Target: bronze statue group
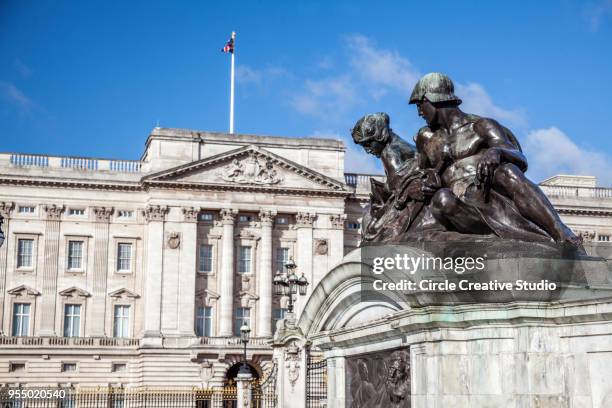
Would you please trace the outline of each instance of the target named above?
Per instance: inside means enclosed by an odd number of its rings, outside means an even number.
[[[415,86],[408,103],[416,104],[419,115],[428,123],[414,135],[414,144],[408,143],[391,130],[389,116],[384,113],[369,114],[358,120],[352,131],[353,141],[381,160],[386,176],[385,183],[371,179],[372,191],[369,210],[363,220],[363,242],[388,242],[439,241],[510,239],[522,241],[554,243],[583,252],[581,240],[562,222],[557,212],[539,187],[526,177],[527,161],[517,139],[511,131],[493,119],[465,113],[458,108],[462,101],[454,93],[454,86],[450,78],[440,73],[430,73],[421,78]]]

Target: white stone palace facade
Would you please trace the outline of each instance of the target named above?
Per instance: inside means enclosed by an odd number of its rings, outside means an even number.
[[[185,387],[222,385],[241,358],[242,349],[237,328],[246,322],[252,330],[247,356],[261,376],[273,368],[271,341],[276,322],[285,315],[287,299],[274,295],[272,279],[290,257],[310,283],[306,297],[295,296],[298,316],[315,285],[359,243],[361,215],[369,197],[369,175],[344,173],[345,145],[339,140],[236,135],[156,127],[148,138],[141,160],[131,161],[0,153],[0,213],[4,218],[6,241],[0,249],[0,384],[40,385]],[[598,188],[594,177],[556,176],[541,184],[568,225],[588,240],[608,242],[612,233],[612,189]]]

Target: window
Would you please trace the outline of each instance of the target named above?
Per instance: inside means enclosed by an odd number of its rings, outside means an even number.
[[[25,363],[21,362],[10,362],[9,365],[9,371],[12,372],[20,372],[25,371]]]
[[[112,363],[112,372],[125,372],[127,369],[127,364],[125,363]]]
[[[212,272],[212,249],[213,249],[212,245],[206,244],[201,244],[199,252],[199,272]]]
[[[33,214],[35,211],[35,207],[33,206],[19,206],[18,209],[18,213],[21,214]]]
[[[286,217],[277,217],[276,220],[276,224],[283,225],[287,225],[288,223],[288,218]]]
[[[598,241],[603,242],[609,242],[610,240],[610,235],[598,235]]]
[[[80,216],[85,215],[85,209],[79,208],[70,208],[68,214],[68,215],[73,216]]]
[[[64,331],[63,333],[64,337],[78,337],[80,334],[80,327],[81,305],[70,304],[66,304],[64,308]]]
[[[284,273],[287,272],[285,265],[286,263],[289,259],[289,248],[281,247],[282,248],[277,248],[276,255],[276,270]]]
[[[62,372],[76,372],[77,368],[77,364],[72,362],[68,363],[62,363]]]
[[[120,218],[133,218],[134,214],[135,213],[131,210],[119,210],[117,213],[117,217]]]
[[[282,308],[275,308],[273,312],[273,324],[272,329],[275,330],[277,322],[285,318],[286,313],[288,309]]]
[[[252,220],[252,216],[248,215],[240,215],[239,218],[239,222],[250,222]]]
[[[30,303],[15,303],[13,307],[12,334],[12,336],[28,336],[29,332],[30,310]]]
[[[114,305],[114,337],[129,337],[129,331],[130,309],[130,305]]]
[[[70,240],[68,243],[68,270],[83,270],[83,255],[84,241],[74,241]]]
[[[132,243],[119,243],[117,250],[117,271],[127,272],[131,271],[132,251]]]
[[[347,223],[347,228],[351,230],[357,230],[361,228],[361,224],[357,222],[351,222]]]
[[[235,325],[235,336],[240,337],[241,333],[240,331],[240,327],[245,324],[250,327],[250,309],[246,308],[237,308],[236,310]]]
[[[198,306],[196,314],[196,326],[195,330],[197,336],[204,337],[212,337],[212,307],[206,307]]]
[[[17,265],[17,268],[33,268],[33,253],[34,239],[18,239]]]
[[[212,213],[200,213],[199,216],[199,220],[202,221],[206,221],[208,222],[213,221],[214,218]]]
[[[240,246],[239,248],[238,269],[238,273],[251,273],[251,246]]]

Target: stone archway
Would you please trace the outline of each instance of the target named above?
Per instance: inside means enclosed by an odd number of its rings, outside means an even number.
[[[242,362],[237,362],[230,366],[226,373],[226,382],[230,384],[234,384],[240,368],[244,363]],[[260,370],[254,365],[248,362],[247,361],[247,365],[251,371],[252,377],[253,375],[253,380],[259,380],[261,376]]]

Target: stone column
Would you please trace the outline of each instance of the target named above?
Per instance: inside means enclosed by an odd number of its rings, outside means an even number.
[[[7,275],[7,248],[9,244],[10,224],[10,217],[11,213],[14,208],[14,203],[10,202],[0,202],[0,215],[3,219],[2,229],[5,236],[5,240],[0,250],[0,332],[4,326],[4,305]]]
[[[64,206],[50,205],[45,205],[43,208],[47,215],[45,223],[44,236],[44,253],[42,269],[42,282],[41,317],[39,336],[56,336],[55,324],[57,289],[57,283],[59,263],[58,257],[59,253],[60,223],[61,215],[64,210]]]
[[[344,407],[346,403],[345,391],[346,393],[345,384],[345,357],[338,356],[336,357],[331,357],[327,359],[327,370],[328,372],[327,377],[328,381],[327,402],[329,407]]]
[[[110,336],[110,331],[105,327],[106,317],[107,280],[108,271],[109,227],[110,218],[114,211],[112,207],[94,207],[93,210],[96,222],[95,221],[93,242],[94,246],[93,263],[93,289],[90,316],[92,320],[92,324],[85,325],[89,329],[87,335],[98,337]]]
[[[233,303],[234,281],[234,266],[235,262],[234,255],[234,225],[235,217],[238,211],[234,209],[221,209],[221,215],[223,228],[222,235],[222,250],[221,269],[219,278],[220,280],[220,298],[219,302],[220,306],[219,315],[219,336],[223,336],[228,337],[233,335],[232,325],[233,321]]]
[[[237,408],[252,408],[252,398],[251,385],[252,375],[249,373],[238,373],[236,378],[237,390]]]
[[[259,302],[257,326],[257,337],[267,337],[272,336],[272,255],[272,236],[273,222],[276,211],[262,209],[259,214],[261,225],[261,256],[259,264],[258,279],[258,290]]]
[[[195,292],[196,272],[198,248],[197,245],[197,217],[200,209],[191,207],[182,209],[183,218],[181,244],[180,265],[180,285],[178,314],[179,322],[179,331],[181,336],[195,336],[195,329],[194,325],[195,317]]]
[[[329,267],[331,268],[340,262],[344,256],[344,225],[346,218],[346,214],[339,214],[337,215],[330,215],[330,221],[332,229],[330,232],[329,259]],[[323,270],[323,274],[327,272]]]
[[[147,206],[144,213],[145,218],[148,223],[146,233],[146,249],[145,291],[144,298],[145,302],[144,313],[144,337],[157,338],[161,338],[161,297],[163,282],[163,262],[164,240],[164,225],[165,217],[168,211],[168,207],[157,205]]]
[[[299,277],[303,272],[309,283],[308,292],[309,294],[312,289],[313,275],[313,224],[317,214],[311,213],[298,213],[296,216],[297,240],[297,253],[294,257],[294,260],[297,265],[297,273]],[[295,308],[296,315],[299,316],[303,305],[299,295],[295,295],[294,300],[296,301]]]

